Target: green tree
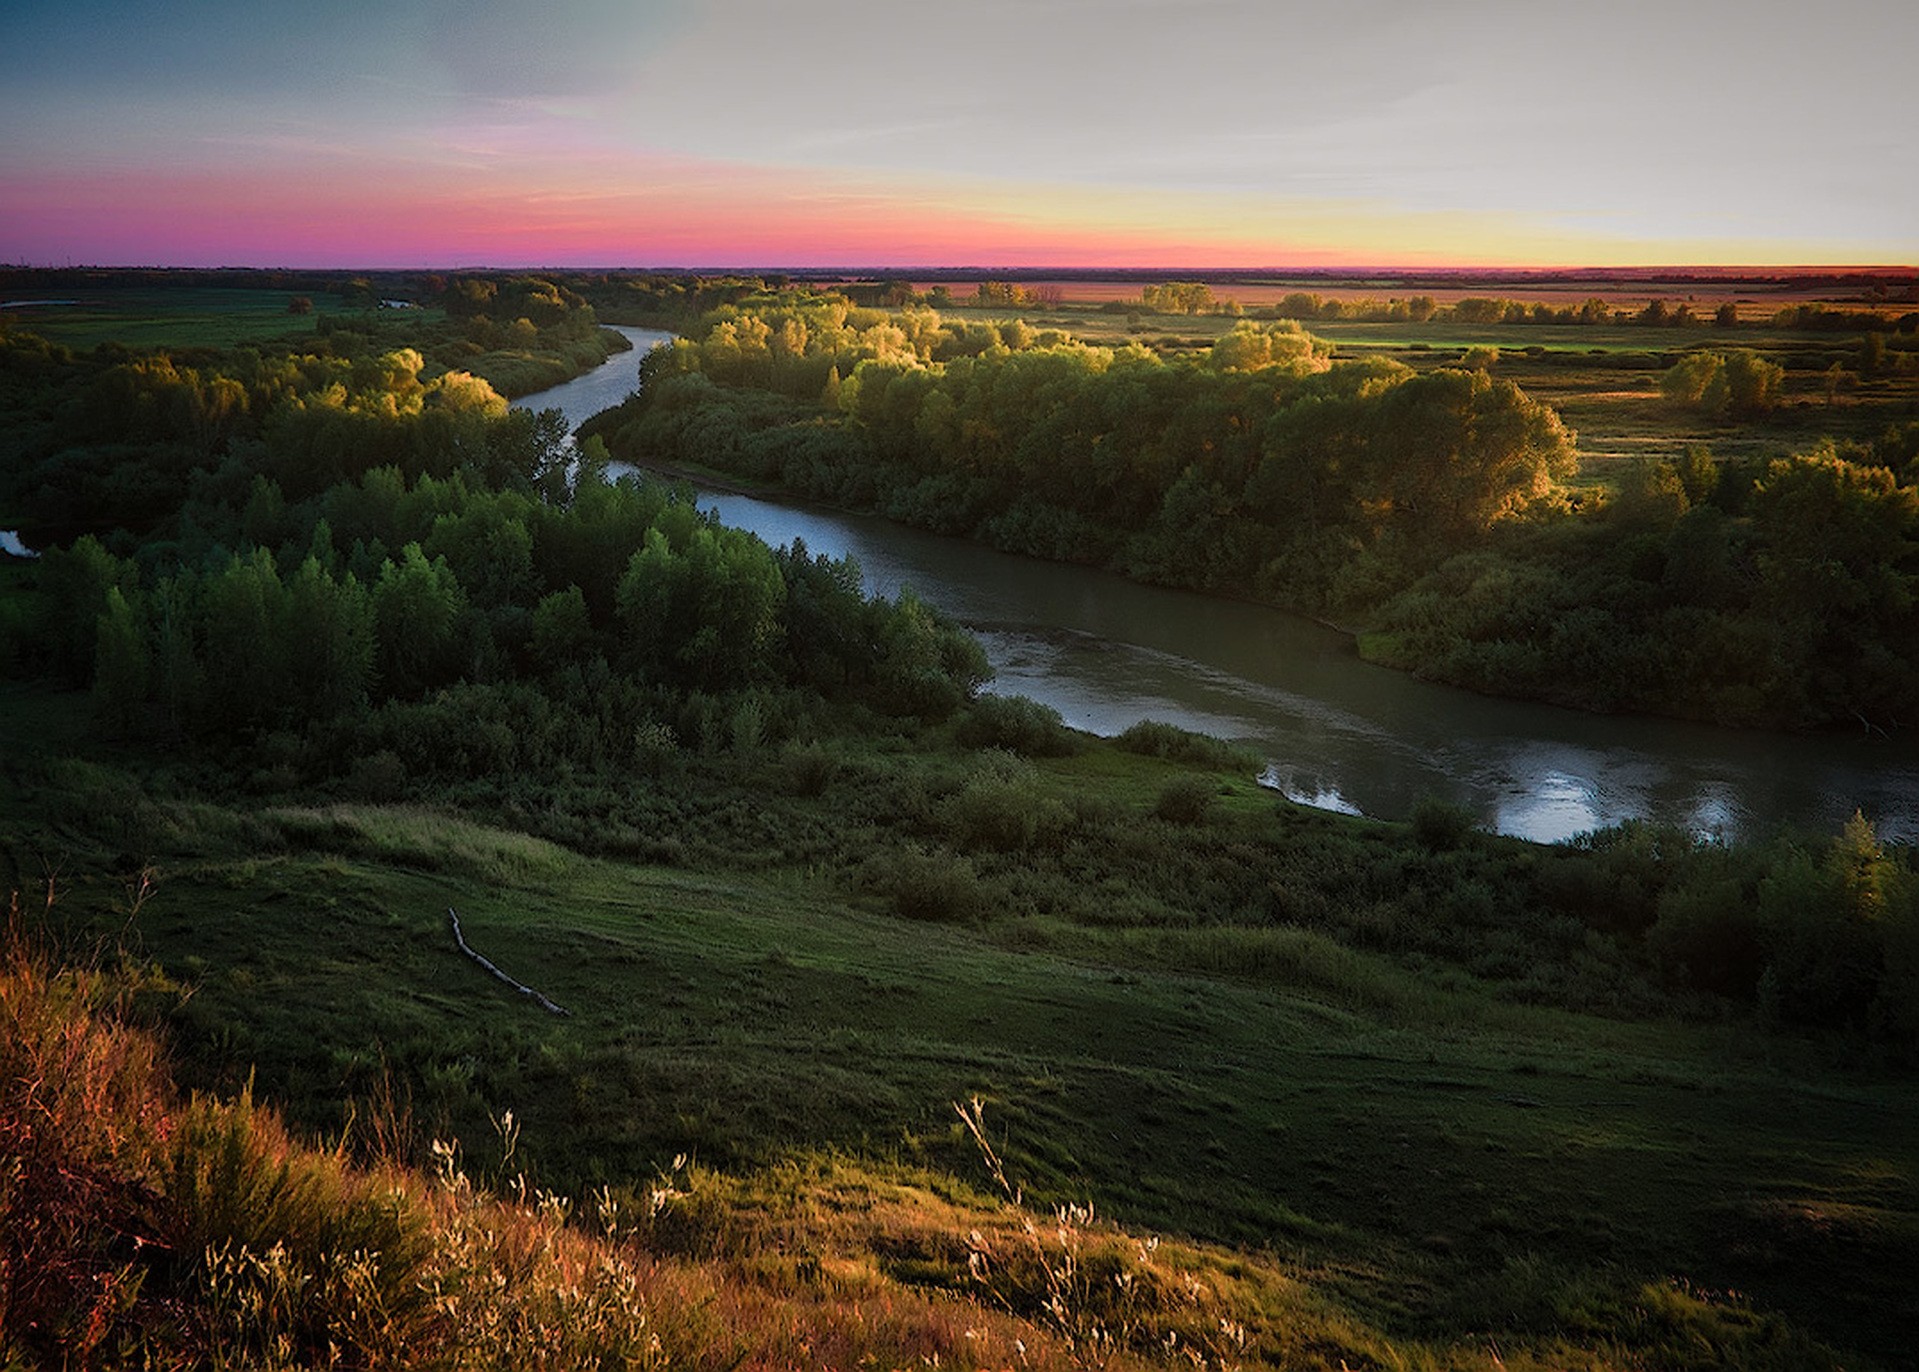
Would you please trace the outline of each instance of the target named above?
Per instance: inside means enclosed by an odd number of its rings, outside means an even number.
[[[1693,406],[1704,404],[1709,393],[1716,393],[1713,388],[1723,385],[1724,358],[1722,354],[1705,349],[1685,354],[1661,376],[1661,392],[1668,400],[1678,404]]]
[[[569,585],[565,589],[543,597],[535,607],[532,620],[532,646],[536,664],[547,671],[584,660],[593,648],[594,636],[584,594],[577,585]]]
[[[202,723],[216,732],[231,733],[254,727],[286,708],[289,665],[280,654],[283,640],[276,628],[285,621],[282,606],[284,589],[271,553],[258,548],[246,557],[235,556],[205,581],[199,609],[206,681],[201,713]]]
[[[1296,375],[1327,370],[1331,366],[1330,349],[1290,320],[1265,325],[1243,320],[1214,343],[1208,355],[1208,364],[1216,369],[1249,371],[1277,367]]]
[[[288,664],[284,680],[290,695],[288,714],[294,718],[327,719],[365,702],[373,676],[377,631],[372,602],[362,584],[350,573],[338,580],[315,558],[308,556],[287,583],[277,646]]]
[[[1845,461],[1828,448],[1806,456],[1772,462],[1750,498],[1751,522],[1758,542],[1764,612],[1800,654],[1798,676],[1811,695],[1812,722],[1848,717],[1890,721],[1908,716],[1919,661],[1919,490],[1901,484],[1884,468]]]
[[[1492,379],[1487,373],[1444,370],[1416,376],[1386,391],[1369,413],[1373,433],[1367,451],[1367,497],[1374,502],[1384,523],[1395,525],[1415,541],[1461,547],[1499,520],[1519,514],[1576,469],[1572,435],[1549,407],[1527,396],[1510,381]]]
[[[407,543],[398,561],[384,565],[371,596],[377,635],[376,662],[382,692],[393,697],[414,698],[431,688],[451,682],[458,673],[458,639],[467,607],[465,594],[444,558],[429,560],[418,542]]]
[[[1735,349],[1726,354],[1725,373],[1727,392],[1727,406],[1735,416],[1758,416],[1767,414],[1777,407],[1782,397],[1785,372],[1783,367],[1748,349]]]
[[[1710,413],[1728,412],[1737,417],[1763,416],[1778,406],[1783,392],[1784,368],[1747,348],[1723,351],[1701,350],[1686,354],[1661,377],[1662,394],[1675,403],[1696,407]]]
[[[75,541],[68,549],[50,549],[37,564],[42,608],[37,638],[46,648],[52,670],[72,684],[84,686],[93,680],[98,618],[106,611],[109,591],[118,587],[124,596],[132,593],[139,583],[135,566],[114,556],[96,537],[88,533]]]
[[[133,736],[139,730],[152,675],[151,655],[135,609],[118,585],[107,588],[104,607],[97,620],[93,703],[97,722],[106,733],[121,737]]]
[[[1618,492],[1610,508],[1616,518],[1635,528],[1669,529],[1686,513],[1690,503],[1685,484],[1674,464],[1666,459],[1641,459],[1626,467],[1618,483]]]

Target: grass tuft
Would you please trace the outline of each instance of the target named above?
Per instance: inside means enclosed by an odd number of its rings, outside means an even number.
[[[296,849],[334,851],[486,881],[518,883],[562,876],[573,862],[570,854],[558,845],[530,835],[489,827],[425,808],[410,806],[336,805],[315,809],[271,809],[262,816],[277,828],[286,846]]]

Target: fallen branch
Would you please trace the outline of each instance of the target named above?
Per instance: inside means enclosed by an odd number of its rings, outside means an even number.
[[[457,912],[450,906],[448,911],[455,940],[460,950],[494,976],[523,995],[535,1000],[543,1009],[556,1016],[567,1017],[570,1012],[558,1005],[536,990],[514,979],[468,945],[462,934]]]

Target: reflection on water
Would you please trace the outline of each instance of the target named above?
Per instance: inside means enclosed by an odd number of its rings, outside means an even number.
[[[1730,785],[1706,781],[1700,784],[1692,802],[1692,809],[1684,822],[1691,831],[1705,838],[1722,840],[1730,837],[1748,825],[1750,817],[1739,802],[1736,791]],[[1890,828],[1882,825],[1882,831],[1891,836]]]
[[[1560,841],[1591,831],[1605,823],[1593,779],[1548,769],[1530,778],[1526,785],[1513,785],[1503,794],[1494,822],[1504,832],[1523,832],[1541,841]]]
[[[1278,763],[1270,763],[1257,779],[1259,785],[1279,792],[1295,803],[1337,813],[1358,816],[1364,813],[1343,796],[1336,787],[1317,777],[1305,777],[1291,769],[1282,769]]]
[[[1270,758],[1265,782],[1300,803],[1398,820],[1427,794],[1465,806],[1486,826],[1546,843],[1636,818],[1678,825],[1705,836],[1732,837],[1782,824],[1832,831],[1861,808],[1886,838],[1919,841],[1919,742],[1855,736],[1801,738],[1733,732],[1674,721],[1588,715],[1533,703],[1498,700],[1424,682],[1360,661],[1345,635],[1264,607],[1142,586],[1107,573],[1013,556],[868,518],[708,490],[700,506],[778,546],[800,538],[812,552],[856,559],[869,591],[894,596],[906,587],[978,633],[997,672],[993,689],[1041,699],[1077,728],[1111,735],[1146,717],[1249,742]],[[574,424],[626,397],[635,382],[637,351],[529,402],[564,408]],[[668,335],[626,329],[641,350]]]

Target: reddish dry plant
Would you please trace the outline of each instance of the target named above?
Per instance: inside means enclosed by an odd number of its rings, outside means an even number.
[[[160,1199],[139,1177],[137,1160],[165,1137],[167,1115],[164,1079],[152,1040],[100,1013],[117,993],[106,975],[88,970],[51,971],[36,953],[16,891],[9,902],[5,950],[0,955],[0,1330],[29,1344],[61,1348],[83,1362],[114,1338],[137,1297],[151,1249],[164,1247]],[[52,881],[48,881],[47,908],[55,901]]]
[[[54,969],[33,947],[14,899],[0,969],[0,1360],[84,1367],[136,1357],[146,1365],[317,1365],[742,1368],[891,1366],[1064,1368],[1078,1364],[1071,1350],[1028,1322],[952,1294],[906,1289],[861,1259],[805,1258],[757,1247],[728,1258],[665,1258],[644,1249],[603,1192],[594,1234],[573,1221],[566,1200],[517,1186],[518,1200],[502,1200],[472,1186],[445,1145],[436,1182],[392,1164],[354,1166],[343,1147],[318,1151],[290,1137],[275,1115],[251,1101],[181,1100],[172,1092],[152,1037],[120,1021],[126,982],[101,969]],[[374,1124],[386,1145],[405,1110],[390,1099]],[[685,1197],[669,1176],[661,1205]]]

